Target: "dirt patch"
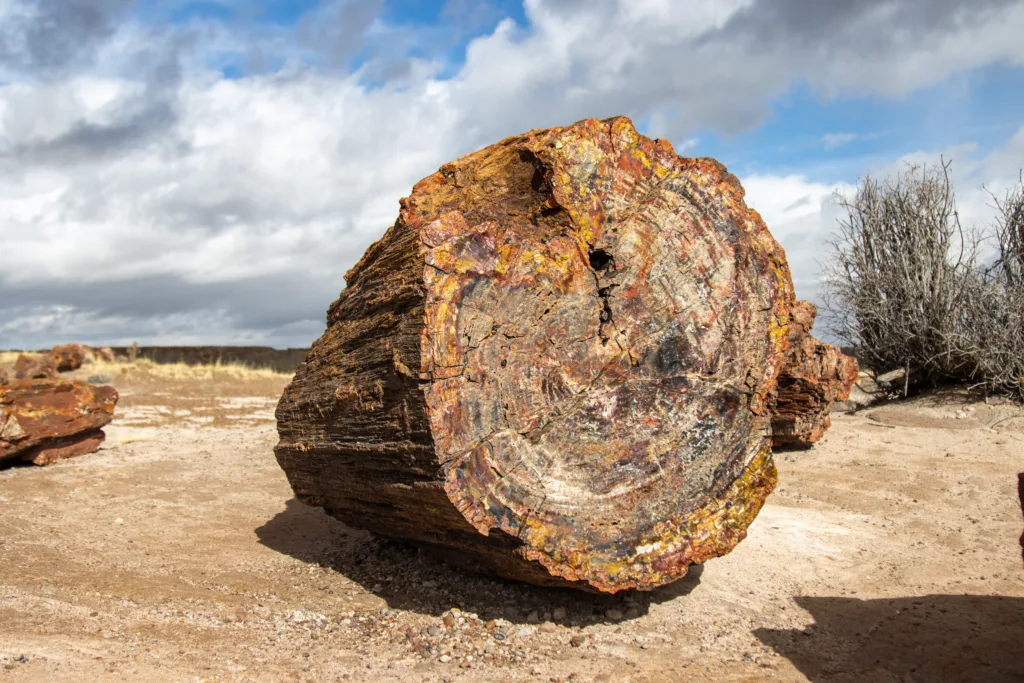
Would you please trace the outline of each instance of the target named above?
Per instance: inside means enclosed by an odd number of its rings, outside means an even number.
[[[512,584],[455,571],[406,546],[353,530],[296,501],[274,458],[273,403],[289,378],[174,379],[127,375],[113,379],[123,398],[106,445],[100,452],[45,468],[18,467],[0,471],[0,680],[301,681],[538,681],[561,680],[704,681],[1007,681],[1024,679],[1024,575],[1017,541],[1022,525],[1015,489],[1024,443],[1017,419],[985,427],[1018,409],[947,396],[873,408],[869,414],[838,415],[822,443],[808,451],[779,453],[780,486],[738,549],[679,582],[651,593],[598,596]]]

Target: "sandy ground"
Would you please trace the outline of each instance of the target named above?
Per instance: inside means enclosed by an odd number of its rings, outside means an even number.
[[[0,681],[144,680],[149,681],[439,681],[1024,681],[1024,569],[1017,540],[1024,525],[1015,492],[1016,472],[1024,469],[1024,417],[993,423],[1022,412],[1009,405],[987,405],[949,392],[839,416],[825,440],[811,451],[777,454],[781,485],[736,551],[653,593],[606,597],[527,587],[460,573],[406,547],[354,531],[295,501],[273,457],[275,400],[288,378],[165,379],[141,376],[113,380],[123,397],[105,448],[94,454],[46,468],[19,467],[0,470]]]

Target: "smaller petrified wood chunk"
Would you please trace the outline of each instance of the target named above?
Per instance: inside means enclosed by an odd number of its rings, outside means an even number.
[[[85,361],[86,353],[86,347],[79,344],[70,344],[62,346],[55,346],[51,353],[54,362],[58,372],[67,372],[79,369]]]
[[[786,361],[770,404],[772,415],[772,447],[787,445],[808,447],[819,440],[831,425],[830,413],[836,401],[847,399],[859,373],[858,365],[855,359],[842,353],[837,347],[822,342],[810,335],[818,309],[808,301],[797,301],[791,312]]]
[[[28,379],[15,381],[0,388],[0,461],[15,459],[43,465],[92,452],[98,449],[105,437],[102,428],[112,420],[118,394],[111,386],[92,386],[82,382],[57,379]]]
[[[53,378],[57,376],[58,372],[53,358],[49,355],[36,355],[20,354],[14,365],[15,379],[38,379]]]

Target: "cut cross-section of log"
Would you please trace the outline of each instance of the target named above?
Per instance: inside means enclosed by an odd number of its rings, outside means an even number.
[[[347,287],[328,311],[328,326],[282,397],[277,412],[280,441],[275,453],[298,497],[355,527],[413,542],[465,567],[544,585],[568,585],[591,590],[650,589],[684,576],[689,565],[730,551],[742,538],[775,482],[766,405],[783,361],[793,289],[783,253],[756,213],[745,206],[741,184],[714,160],[680,158],[668,143],[644,138],[625,117],[526,133],[456,160],[416,185],[393,226],[346,276]]]

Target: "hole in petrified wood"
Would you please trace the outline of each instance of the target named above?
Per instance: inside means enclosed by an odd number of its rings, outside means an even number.
[[[602,249],[594,249],[589,252],[589,261],[591,268],[595,271],[599,272],[604,270],[614,263],[614,257],[608,252]]]

